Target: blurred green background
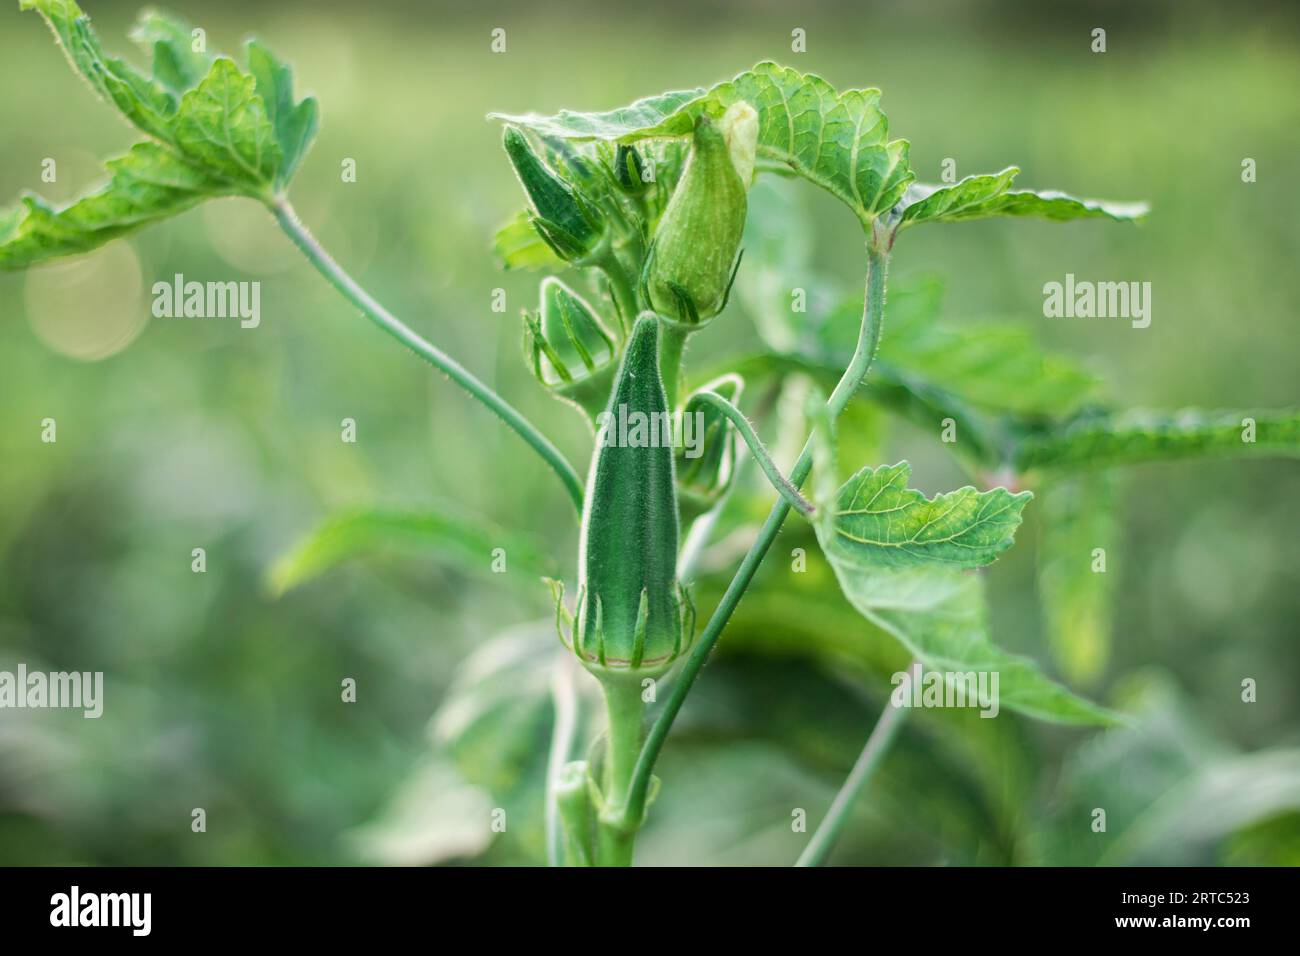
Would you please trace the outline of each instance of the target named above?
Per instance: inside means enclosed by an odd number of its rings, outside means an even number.
[[[544,541],[572,581],[577,527],[557,481],[478,405],[371,329],[300,259],[260,206],[234,199],[206,205],[79,261],[0,278],[0,667],[106,672],[105,717],[55,711],[0,711],[0,863],[332,864],[353,862],[536,861],[538,809],[524,784],[544,756],[546,665],[502,671],[499,695],[444,709],[442,722],[480,722],[511,812],[507,836],[488,847],[487,810],[498,801],[464,782],[427,730],[467,654],[511,626],[521,647],[551,652],[548,596],[522,569],[395,554],[341,568],[276,600],[262,583],[268,567],[322,517],[346,506],[444,507]],[[1294,175],[1300,148],[1300,17],[1280,6],[944,4],[499,4],[171,3],[229,53],[254,33],[295,66],[300,87],[321,99],[323,129],[292,190],[301,217],[381,302],[492,383],[584,463],[590,439],[577,415],[545,397],[520,362],[518,309],[534,304],[537,277],[495,270],[490,235],[522,202],[487,113],[609,108],[661,90],[711,84],[767,57],[822,75],[838,86],[880,86],[893,135],[909,138],[917,176],[935,182],[946,156],[962,175],[1021,165],[1023,185],[1153,203],[1145,226],[991,221],[908,232],[893,258],[895,283],[938,272],[947,282],[945,320],[1012,319],[1103,376],[1120,406],[1270,407],[1297,403],[1294,307],[1299,298],[1300,214]],[[1300,464],[1261,460],[1154,465],[1127,471],[1120,503],[1113,657],[1093,697],[1148,707],[1160,729],[1137,737],[939,714],[911,722],[836,858],[837,863],[1300,862],[1300,773],[1265,762],[1299,744]],[[645,863],[790,863],[806,838],[790,829],[792,806],[817,821],[880,708],[897,652],[868,650],[853,669],[810,656],[782,628],[782,580],[768,574],[762,600],[736,626],[754,632],[706,670],[660,770],[666,784],[642,847]],[[118,153],[137,138],[72,74],[38,17],[0,7],[0,203],[30,188],[64,201],[101,177],[97,157]],[[1065,275],[1152,282],[1153,325],[1042,319],[1042,285]],[[149,319],[150,285],[181,271],[189,279],[260,279],[263,323]],[[990,576],[995,640],[1047,662],[1033,582],[1034,516]],[[860,231],[849,212],[808,186],[821,270],[858,283]],[[881,461],[911,455],[920,488],[942,491],[962,478],[937,449],[904,430],[888,440]],[[736,305],[699,337],[697,355],[720,357],[755,347],[754,327]],[[85,3],[107,48],[126,54],[133,3]],[[1132,843],[1117,850],[1087,829],[1095,805],[1133,824]],[[823,626],[851,641],[856,617],[828,597]],[[1267,794],[1235,812],[1223,808],[1271,769]],[[1258,703],[1240,703],[1242,677],[1259,680]],[[1106,54],[1089,52],[1094,26],[1108,29]],[[492,28],[506,29],[507,53],[489,52]],[[1242,158],[1257,160],[1258,183],[1241,183]],[[341,419],[356,419],[358,442],[340,442]],[[793,28],[807,30],[807,53],[789,52]],[[57,444],[40,442],[42,419],[57,420]],[[507,289],[507,314],[490,311],[493,288]],[[343,678],[357,680],[357,703],[339,701]],[[194,547],[207,549],[207,573],[190,571]],[[190,832],[194,807],[207,810],[207,833]],[[57,159],[57,183],[40,182],[44,158]],[[343,159],[356,159],[357,183],[339,181]]]

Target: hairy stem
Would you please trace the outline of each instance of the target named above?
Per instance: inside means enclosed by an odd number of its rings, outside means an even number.
[[[663,378],[668,409],[672,410],[676,408],[677,395],[681,376],[681,367],[685,343],[689,332],[676,323],[670,322],[661,322],[662,331],[660,353],[660,365]]]
[[[824,864],[847,820],[854,804],[900,728],[906,712],[906,708],[893,706],[892,694],[852,769],[833,801],[826,815],[795,864],[799,867],[819,866]],[[915,661],[909,666],[907,681],[901,686],[905,691],[919,675],[921,665]]]
[[[776,502],[679,674],[662,709],[652,724],[636,766],[628,801],[629,817],[642,818],[654,766],[671,727],[690,689],[775,538],[792,507],[783,497]],[[825,406],[832,421],[840,415],[866,375],[876,352],[883,324],[888,253],[884,245],[873,241],[869,246],[864,314],[855,353]],[[790,475],[790,481],[797,488],[802,486],[812,468],[811,438],[805,445]]]
[[[640,816],[628,814],[628,795],[642,745],[645,707],[639,682],[634,680],[603,681],[608,717],[608,730],[603,791],[606,802],[598,821],[597,850],[598,864],[605,866],[626,866],[631,864],[635,836],[640,824]]]
[[[791,506],[806,517],[811,517],[815,512],[815,508],[781,472],[766,450],[747,418],[735,405],[717,393],[706,391],[694,394],[693,400],[709,404],[723,413],[739,432],[771,485]]]
[[[445,374],[495,414],[541,456],[561,480],[580,514],[583,506],[583,484],[573,467],[543,433],[496,392],[455,360],[420,336],[381,305],[345,271],[319,243],[297,216],[287,199],[281,197],[270,201],[268,205],[280,226],[318,271],[347,299],[378,327]]]

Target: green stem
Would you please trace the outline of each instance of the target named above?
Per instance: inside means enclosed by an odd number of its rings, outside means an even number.
[[[854,804],[897,733],[906,714],[906,708],[893,705],[892,694],[852,769],[833,801],[826,815],[795,864],[798,867],[820,866],[824,864],[847,820]],[[905,692],[910,686],[910,682],[919,678],[920,662],[913,662],[908,669],[908,680],[900,686]]]
[[[607,748],[604,759],[604,792],[605,804],[599,817],[597,852],[599,866],[630,866],[636,832],[640,825],[640,814],[629,814],[628,796],[643,740],[645,705],[641,697],[640,683],[637,679],[620,677],[602,681],[608,716]]]
[[[670,410],[675,409],[681,374],[681,368],[685,342],[689,332],[676,322],[663,321],[661,325],[660,367],[664,382],[667,405]]]
[[[548,438],[497,393],[451,357],[434,346],[386,310],[340,266],[319,243],[297,216],[287,199],[280,197],[269,201],[268,205],[280,226],[313,265],[336,289],[378,327],[445,374],[495,414],[541,456],[562,481],[579,513],[583,506],[583,484],[575,470]]]
[[[637,818],[643,814],[654,766],[671,727],[690,689],[775,538],[790,510],[790,504],[779,497],[678,676],[662,709],[652,724],[637,764],[628,798],[629,814]],[[883,325],[888,253],[882,242],[869,244],[864,314],[857,345],[852,359],[827,402],[827,412],[832,421],[839,416],[865,377],[874,357]],[[796,488],[801,487],[812,468],[812,447],[810,438],[791,472],[790,481]]]
[[[806,517],[811,517],[815,512],[815,508],[781,472],[766,450],[747,418],[735,405],[717,393],[706,391],[695,393],[691,401],[699,401],[717,408],[736,428],[748,446],[755,459],[773,487],[792,507]]]

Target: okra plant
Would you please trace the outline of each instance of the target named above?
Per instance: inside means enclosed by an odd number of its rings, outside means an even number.
[[[546,856],[553,865],[628,865],[661,783],[654,771],[678,714],[793,510],[796,532],[815,545],[861,623],[899,642],[913,660],[906,681],[978,671],[999,675],[1001,706],[1039,720],[1102,727],[1125,719],[1050,678],[1034,660],[1002,651],[989,635],[980,572],[1009,547],[1036,490],[1049,504],[1040,579],[1060,666],[1077,683],[1091,680],[1105,654],[1105,581],[1078,574],[1064,552],[1103,537],[1113,472],[1134,462],[1202,454],[1296,454],[1300,423],[1295,412],[1123,413],[1091,399],[1092,381],[1064,359],[1043,355],[1022,333],[943,326],[925,289],[906,289],[887,306],[887,272],[898,241],[916,227],[994,217],[1135,223],[1148,213],[1144,204],[1096,201],[1015,186],[1016,168],[932,186],[917,181],[906,140],[892,139],[877,89],[837,90],[816,76],[765,61],[716,86],[663,93],[605,112],[499,115],[505,163],[522,188],[522,211],[496,234],[495,251],[506,268],[541,271],[536,307],[522,315],[523,360],[544,393],[569,404],[591,427],[586,481],[554,442],[476,376],[390,313],[320,246],[289,202],[288,189],[318,130],[318,103],[295,93],[292,71],[261,43],[249,41],[242,63],[193,45],[190,25],[155,11],[143,15],[131,35],[152,57],[147,72],[107,53],[73,0],[20,0],[45,18],[76,72],[142,136],[126,154],[107,160],[108,183],[61,207],[32,194],[0,217],[0,267],[17,270],[95,248],[217,196],[259,201],[322,276],[370,321],[457,383],[525,441],[557,477],[581,524],[578,554],[544,562],[568,571],[548,580],[561,653],[525,656],[553,682],[544,803]],[[910,464],[855,460],[843,481],[836,461],[852,444],[841,419],[855,408],[879,408],[934,433],[954,428],[961,439],[943,443],[976,483],[931,498],[910,487]],[[838,198],[862,229],[862,290],[815,275],[788,239],[795,213],[774,181],[801,180]],[[891,705],[870,733],[858,762],[797,862],[822,864],[907,711]],[[328,522],[275,570],[282,589],[361,549],[348,543],[414,527],[362,517]],[[690,337],[715,324],[739,328],[737,298],[757,320],[764,348],[703,369],[688,363]],[[748,530],[746,551],[708,606],[698,600],[702,557],[727,525]],[[730,511],[739,476],[750,463],[765,484],[771,508],[755,529]],[[427,538],[477,539],[451,519],[417,527]],[[804,314],[788,308],[795,287],[821,305]],[[776,422],[780,448],[770,454],[758,433]],[[603,717],[584,719],[597,688]]]

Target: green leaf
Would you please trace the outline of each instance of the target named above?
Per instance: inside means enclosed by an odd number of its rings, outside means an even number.
[[[509,270],[516,269],[557,271],[567,268],[567,263],[560,259],[542,238],[532,224],[531,217],[525,210],[510,219],[497,230],[493,240],[493,253],[502,269]]]
[[[306,97],[295,104],[293,91],[294,85],[292,68],[280,61],[264,46],[256,40],[249,40],[246,49],[249,69],[256,81],[256,89],[275,133],[275,140],[281,155],[281,161],[275,175],[275,186],[281,189],[289,182],[315,138],[319,124],[319,108],[315,97]]]
[[[889,335],[883,338],[878,355],[879,360],[984,409],[1028,416],[1059,417],[1076,411],[1093,393],[1099,381],[1070,360],[1040,350],[1030,331],[1018,326],[986,324],[956,326],[920,321],[892,324]]]
[[[954,674],[997,672],[1000,705],[1042,719],[1065,723],[1104,724],[1116,719],[1111,713],[1078,697],[1043,675],[1033,660],[1005,652],[989,641],[982,581],[965,569],[987,564],[1008,546],[1029,493],[1014,495],[1001,488],[980,494],[969,488],[928,500],[920,493],[906,488],[909,467],[904,462],[891,468],[863,469],[840,488],[830,508],[819,494],[820,520],[815,523],[818,539],[846,598],[864,617],[899,641],[928,670]],[[821,453],[817,468],[826,469],[826,453]]]
[[[108,56],[104,51],[86,16],[73,0],[20,0],[20,10],[36,9],[52,30],[72,65],[101,97],[116,106],[126,119],[148,135],[168,142],[171,138],[170,120],[177,107],[178,97],[121,59]]]
[[[1137,410],[1109,415],[1085,417],[1055,432],[1027,438],[1016,453],[1016,465],[1021,472],[1039,468],[1091,469],[1193,457],[1300,456],[1300,410],[1209,412],[1193,409],[1172,413]]]
[[[249,43],[250,72],[245,72],[230,59],[194,52],[188,24],[153,11],[144,12],[131,36],[153,52],[153,73],[148,77],[122,60],[106,56],[83,11],[71,0],[23,0],[21,7],[40,11],[73,65],[95,91],[151,139],[135,145],[125,156],[108,161],[109,182],[91,193],[59,208],[36,196],[27,196],[18,210],[0,211],[0,268],[20,268],[58,256],[86,252],[135,229],[183,211],[206,198],[242,194],[265,200],[271,192],[284,187],[313,139],[317,125],[317,106],[311,97],[294,104],[291,71],[257,43]]]
[[[1115,489],[1112,475],[1099,471],[1049,481],[1037,491],[1042,499],[1037,581],[1053,656],[1068,679],[1087,685],[1097,681],[1108,662],[1111,642],[1111,599],[1115,568],[1097,561],[1112,562],[1116,540]],[[1104,549],[1100,560],[1095,549]]]
[[[927,670],[951,673],[986,672],[999,674],[999,705],[1036,718],[1068,724],[1105,724],[1115,721],[1115,715],[1075,695],[1047,677],[1031,659],[1006,652],[989,641],[983,592],[979,578],[972,573],[922,566],[904,569],[871,569],[844,562],[831,548],[826,550],[844,594],[859,613],[897,639]]]
[[[413,513],[378,510],[354,510],[330,516],[303,538],[284,558],[277,562],[268,575],[268,586],[279,595],[332,569],[346,561],[395,549],[417,553],[433,553],[452,558],[463,568],[488,570],[494,549],[504,548],[509,568],[514,572],[503,577],[536,591],[538,577],[554,572],[550,561],[536,544],[480,523],[438,512]]]
[[[0,269],[14,269],[52,258],[89,251],[125,233],[183,211],[213,196],[233,194],[234,189],[177,158],[176,154],[155,142],[140,142],[123,156],[106,161],[111,178],[104,187],[57,210],[37,195],[26,195],[21,206],[0,216]]]
[[[1033,496],[1029,491],[1013,494],[1003,487],[980,493],[970,486],[928,500],[923,493],[907,487],[911,467],[904,462],[889,467],[863,468],[839,489],[834,509],[826,513],[823,545],[841,565],[865,568],[910,568],[923,565],[938,565],[966,569],[987,565],[1011,545],[1025,505]]]
[[[689,135],[700,113],[718,117],[732,104],[743,99],[756,109],[759,115],[758,160],[780,164],[832,193],[849,206],[865,228],[900,201],[914,176],[908,165],[908,142],[888,139],[888,122],[879,108],[879,89],[849,90],[839,93],[822,78],[765,61],[753,68],[707,90],[678,91],[640,100],[630,106],[599,114],[564,111],[551,117],[492,114],[494,118],[531,128],[543,135],[631,143],[643,139]]]
[[[242,70],[230,59],[218,58],[198,86],[184,94],[171,128],[172,140],[182,157],[220,179],[244,186],[255,192],[274,181],[282,155],[264,103],[259,95],[255,78]]]
[[[971,176],[951,185],[912,184],[903,199],[903,210],[900,228],[924,222],[954,222],[1002,216],[1035,217],[1058,221],[1086,218],[1107,218],[1117,221],[1138,221],[1147,215],[1149,208],[1146,203],[1080,199],[1057,191],[1012,190],[1012,184],[1020,169],[1009,167],[999,173]]]
[[[144,10],[129,34],[130,38],[152,53],[153,79],[177,99],[201,80],[210,68],[212,56],[206,52],[195,52],[191,25],[183,20],[156,10]]]

